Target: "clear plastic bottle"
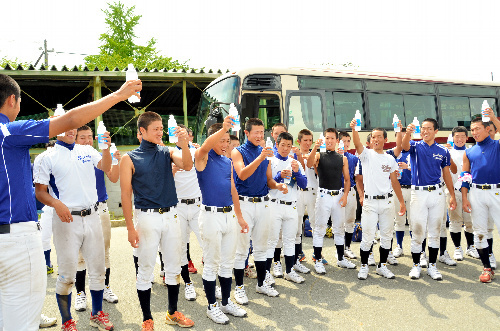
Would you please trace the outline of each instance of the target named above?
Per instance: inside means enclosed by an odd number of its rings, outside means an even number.
[[[487,100],[484,100],[482,104],[481,110],[482,116],[482,121],[484,122],[488,122],[490,121],[490,117],[486,115],[484,115],[484,111],[488,108],[490,108],[490,107]]]
[[[401,131],[399,125],[398,126],[399,122],[399,119],[397,115],[395,113],[393,117],[393,122],[394,132],[399,132]]]
[[[118,165],[118,160],[114,157],[114,153],[118,150],[117,149],[115,145],[115,143],[111,143],[110,150],[110,151],[112,158],[112,165]]]
[[[288,158],[287,162],[287,166],[286,166],[285,170],[292,171],[292,169],[291,162],[292,162],[291,158]],[[284,178],[284,183],[286,184],[290,184],[291,180],[291,176],[288,178]]]
[[[230,105],[229,112],[229,116],[233,116],[234,120],[233,119],[233,124],[232,131],[235,132],[239,131],[240,129],[240,116],[239,116],[237,108],[236,108],[234,103],[231,103]]]
[[[343,140],[340,140],[339,145],[340,154],[344,154],[345,150],[344,152],[344,144]]]
[[[57,104],[57,106],[54,112],[54,117],[60,116],[65,114],[65,110],[63,108],[62,104]],[[64,131],[63,133],[59,134],[58,137],[64,137],[65,135]]]
[[[398,173],[397,178],[398,180],[402,178],[403,170],[401,166],[399,166],[398,169]]]
[[[126,81],[135,80],[139,79],[138,78],[138,75],[133,64],[129,64],[126,73]],[[131,103],[136,103],[140,102],[140,100],[137,95],[133,95],[127,99]],[[136,93],[139,94],[139,92]]]
[[[106,128],[102,121],[100,121],[98,127],[97,132],[98,148],[101,150],[107,149],[108,147],[104,138],[103,135],[106,131]]]
[[[360,131],[361,129],[361,115],[359,110],[356,110],[355,117],[356,122],[355,131]]]
[[[178,142],[178,138],[175,134],[175,131],[177,127],[177,124],[175,119],[173,115],[169,115],[168,126],[169,143],[176,143]]]
[[[266,142],[266,147],[270,147],[271,149],[273,148],[273,144],[270,137],[267,137]],[[269,160],[271,160],[273,156],[270,156],[266,158]]]
[[[453,135],[451,133],[448,137],[447,142],[450,146],[451,144],[451,147],[454,147]]]
[[[419,122],[417,118],[418,117],[414,117],[413,123],[415,126],[415,130],[413,134],[413,138],[418,139],[422,138],[421,137],[421,131]]]
[[[324,133],[321,133],[320,138],[322,140],[322,144],[320,146],[320,153],[322,153],[326,152],[326,140],[323,134]]]

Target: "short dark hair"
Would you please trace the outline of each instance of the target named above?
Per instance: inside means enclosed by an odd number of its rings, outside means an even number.
[[[298,136],[298,140],[301,141],[304,135],[309,135],[313,136],[313,134],[310,130],[306,129],[303,129],[299,131]]]
[[[141,127],[147,130],[148,127],[152,122],[157,121],[162,121],[161,117],[158,113],[154,112],[148,111],[143,113],[139,116],[139,117],[137,121],[137,125],[139,132]]]
[[[471,120],[471,126],[474,123],[480,122],[486,129],[489,125],[489,123],[487,122],[482,121],[482,117],[476,117]]]
[[[230,134],[230,140],[232,141],[236,141],[234,140],[239,141],[239,139],[236,135],[232,134]]]
[[[77,133],[81,131],[92,131],[92,130],[88,125],[84,125],[82,126],[77,129]]]
[[[51,140],[49,140],[49,142],[45,144],[45,146],[46,148],[53,147],[55,144],[57,140],[53,139]]]
[[[211,136],[213,134],[217,132],[223,128],[223,124],[221,123],[216,123],[212,125],[211,125],[208,130],[207,132],[207,136]]]
[[[490,126],[492,126],[496,129],[494,130],[498,129],[496,127],[492,121],[489,121],[488,124]]]
[[[19,99],[20,95],[20,88],[17,82],[12,78],[11,77],[4,74],[0,74],[0,107],[3,107],[4,103],[6,102],[7,98],[14,94],[16,101]]]
[[[282,132],[278,137],[277,140],[277,144],[279,145],[281,141],[281,140],[285,140],[292,141],[292,145],[293,143],[293,137],[290,133],[286,132]]]
[[[188,128],[188,127],[183,124],[179,124],[176,126],[179,126],[181,128],[186,129],[187,133],[189,129]]]
[[[466,136],[468,136],[468,129],[467,131],[466,127],[462,126],[457,126],[452,129],[452,136],[454,136],[456,132],[461,132],[465,133]]]
[[[282,127],[286,130],[284,131],[288,131],[286,125],[282,123],[277,123],[275,124],[274,124],[271,131],[273,132],[276,127]]]
[[[367,136],[367,141],[365,141],[369,144],[371,141],[371,135],[373,134],[369,133]]]
[[[336,138],[338,139],[339,135],[338,136],[338,131],[334,128],[327,128],[324,133],[326,137],[326,133],[331,132],[331,133],[335,133]]]
[[[247,120],[245,124],[245,130],[249,132],[252,130],[253,126],[264,126],[264,124],[262,120],[258,118],[251,118]]]
[[[431,122],[433,125],[434,130],[440,129],[439,128],[439,126],[437,120],[433,118],[427,118],[423,120],[422,123],[425,122]]]
[[[347,137],[351,138],[350,134],[346,131],[339,131],[339,139],[342,139],[343,137]]]
[[[383,128],[379,127],[375,127],[377,128],[372,129],[372,133],[374,131],[381,131],[383,132],[383,136],[385,140],[387,137],[387,131]]]

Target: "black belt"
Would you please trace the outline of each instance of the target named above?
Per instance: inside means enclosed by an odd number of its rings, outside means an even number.
[[[239,200],[244,201],[253,202],[253,203],[265,201],[269,201],[269,197],[268,196],[262,197],[247,197],[239,196]]]
[[[303,191],[311,191],[315,189],[311,187],[312,188],[305,188],[303,189],[299,187],[300,190]]]
[[[9,234],[10,232],[10,224],[0,224],[0,234]]]
[[[200,201],[200,198],[195,198],[191,199],[181,199],[181,201],[179,202],[189,205],[194,204]]]
[[[141,208],[140,210],[143,212],[149,212],[147,211],[158,212],[160,214],[166,213],[168,212],[176,206],[170,206],[172,207],[155,208]]]
[[[439,184],[438,184],[430,186],[415,186],[415,190],[432,191],[436,190],[444,186],[445,185],[441,183]]]
[[[411,185],[401,185],[400,184],[401,188],[410,189],[411,187]]]
[[[106,201],[108,200],[103,200],[105,201],[101,201],[97,202],[97,205],[103,204],[108,202]]]
[[[272,202],[278,202],[280,204],[287,205],[291,205],[294,203],[290,201],[286,201],[275,199],[271,199]]]
[[[227,213],[232,211],[233,207],[232,206],[218,207],[205,206],[205,210],[207,211],[211,211]]]
[[[393,196],[393,194],[391,193],[384,195],[370,196],[365,194],[365,198],[368,199],[380,200],[387,199]]]
[[[339,190],[331,190],[323,189],[319,189],[319,192],[327,194],[333,196],[339,195],[342,192]]]
[[[93,208],[85,209],[77,211],[71,211],[71,215],[79,216],[84,217],[92,214],[93,211],[97,211],[98,209],[98,203],[96,203]]]
[[[472,187],[477,188],[484,190],[488,190],[493,189],[500,188],[500,184],[486,184],[482,185],[478,184],[472,184]]]

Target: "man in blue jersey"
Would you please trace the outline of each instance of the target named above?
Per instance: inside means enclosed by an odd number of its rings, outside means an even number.
[[[199,218],[199,222],[204,261],[203,277],[203,283],[208,303],[207,316],[216,323],[223,324],[229,323],[228,314],[238,317],[246,317],[246,311],[231,301],[230,297],[232,277],[239,224],[241,233],[248,233],[248,225],[243,218],[240,207],[238,193],[234,184],[231,160],[224,155],[229,147],[230,140],[228,130],[233,126],[232,117],[226,116],[223,124],[217,123],[211,126],[207,131],[208,138],[195,153],[195,166],[202,195],[202,205]],[[221,294],[222,304],[220,308],[216,300],[216,278],[217,272],[221,288]]]
[[[450,209],[453,210],[456,206],[455,195],[450,170],[450,153],[445,147],[438,145],[435,141],[435,137],[438,131],[438,124],[435,119],[427,118],[422,122],[421,131],[422,141],[410,141],[415,128],[414,123],[408,126],[402,142],[403,151],[409,151],[410,155],[412,190],[410,207],[413,212],[411,216],[411,225],[412,233],[411,250],[413,262],[413,266],[409,274],[411,279],[418,279],[421,273],[420,258],[422,250],[422,244],[427,232],[428,233],[429,261],[427,272],[430,277],[435,280],[442,280],[442,274],[437,270],[436,263],[439,251],[441,224],[446,203],[441,181],[441,174],[450,193]]]
[[[46,270],[41,239],[38,227],[34,193],[32,187],[32,178],[29,151],[31,145],[39,143],[47,143],[49,138],[89,122],[117,103],[126,99],[142,89],[141,82],[137,80],[127,82],[117,91],[97,101],[74,109],[59,117],[40,121],[14,121],[20,111],[20,87],[10,76],[0,74],[0,146],[2,158],[0,165],[0,248],[2,252],[0,259],[1,270],[0,275],[1,319],[0,327],[7,331],[14,330],[38,330],[42,308],[46,290]]]

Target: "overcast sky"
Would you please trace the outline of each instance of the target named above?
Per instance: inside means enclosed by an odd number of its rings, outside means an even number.
[[[234,70],[253,66],[304,67],[351,62],[361,70],[438,76],[490,81],[492,71],[496,81],[500,81],[500,63],[498,53],[499,31],[495,19],[500,12],[500,1],[447,1],[437,0],[403,1],[335,1],[258,0],[246,1],[170,1],[144,0],[136,8],[135,13],[143,16],[136,30],[139,45],[152,37],[156,37],[161,54],[183,61],[188,59],[190,66]],[[20,0],[2,8],[3,14],[0,23],[0,57],[17,58],[22,61],[35,62],[40,54],[43,40],[47,39],[49,48],[56,51],[89,54],[98,54],[99,35],[106,30],[102,9],[107,5],[101,0],[72,1],[48,0],[40,2]],[[81,64],[84,56],[49,53],[49,64],[59,66]],[[123,0],[126,5],[135,5],[136,1]]]

